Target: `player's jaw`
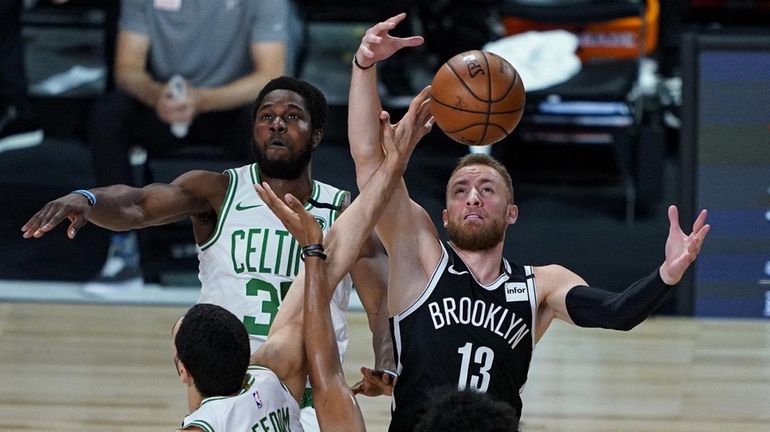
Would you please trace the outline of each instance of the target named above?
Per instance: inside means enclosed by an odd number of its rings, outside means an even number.
[[[272,137],[261,145],[258,142],[255,148],[255,155],[257,164],[261,172],[268,177],[272,178],[290,180],[298,178],[307,167],[311,159],[313,148],[312,138],[308,136],[303,144],[295,144],[293,147],[285,138],[279,137]]]
[[[448,236],[454,245],[463,250],[472,251],[479,251],[489,249],[497,245],[503,241],[507,225],[503,218],[497,218],[489,217],[487,214],[476,209],[467,211],[460,214],[457,218],[451,217],[447,219],[446,225]]]

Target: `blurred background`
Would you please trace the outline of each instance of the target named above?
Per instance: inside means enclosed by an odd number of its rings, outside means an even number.
[[[625,1],[581,0],[500,0],[371,2],[293,1],[287,71],[322,88],[332,107],[325,138],[313,159],[313,174],[317,179],[356,192],[354,172],[346,138],[346,104],[352,56],[366,28],[404,9],[409,15],[399,34],[423,34],[427,43],[378,66],[384,107],[398,119],[409,101],[449,57],[467,49],[500,50],[516,68],[538,79],[561,70],[560,63],[538,63],[553,47],[547,36],[557,29],[567,30],[576,43],[577,66],[548,82],[528,86],[524,119],[509,137],[485,150],[503,162],[512,174],[520,220],[508,229],[505,253],[515,261],[535,265],[559,263],[577,272],[593,285],[619,291],[661,264],[668,227],[666,207],[676,203],[686,232],[699,208],[708,208],[713,229],[694,268],[657,313],[671,315],[770,317],[770,1],[720,0]],[[66,238],[63,225],[39,240],[23,240],[19,228],[45,203],[75,189],[95,187],[85,121],[99,96],[114,86],[111,72],[120,5],[117,1],[72,0],[59,6],[43,1],[26,3],[20,16],[29,101],[45,137],[34,146],[0,146],[0,299],[12,300],[65,298],[70,301],[194,302],[197,295],[197,254],[188,221],[138,232],[144,291],[131,297],[97,298],[78,292],[102,268],[109,244],[109,232],[90,224],[72,242]],[[416,151],[405,177],[415,198],[439,222],[446,182],[457,159],[470,151],[435,128]],[[131,155],[137,181],[169,181],[184,171],[201,168],[219,171],[248,162],[188,153],[148,159],[138,147]]]

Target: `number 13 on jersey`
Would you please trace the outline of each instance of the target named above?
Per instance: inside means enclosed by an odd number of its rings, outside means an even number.
[[[458,389],[462,390],[469,388],[482,392],[486,392],[488,388],[491,376],[489,372],[493,364],[494,356],[494,352],[491,348],[484,346],[479,346],[474,349],[473,344],[469,342],[456,350],[461,357],[461,362],[460,373],[458,381]],[[475,372],[478,368],[477,374],[469,372],[472,366]]]

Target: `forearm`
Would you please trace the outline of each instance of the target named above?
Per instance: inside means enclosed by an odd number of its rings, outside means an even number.
[[[361,257],[350,272],[357,293],[366,313],[370,330],[372,334],[372,344],[374,356],[374,368],[393,369],[394,362],[392,340],[388,320],[389,314],[387,289],[388,285],[388,258],[381,243],[375,235],[371,235],[369,240],[362,249]]]
[[[140,227],[145,218],[143,213],[137,205],[142,197],[141,189],[131,187],[124,185],[114,185],[105,187],[95,188],[90,190],[96,197],[96,203],[90,213],[88,218],[90,222],[101,227],[115,231],[126,231]]]
[[[387,298],[382,304],[381,308],[376,317],[369,316],[369,326],[372,333],[372,344],[374,355],[374,367],[380,369],[395,370],[395,361],[393,349],[393,344],[388,322],[388,307]]]
[[[286,43],[277,41],[271,42],[256,42],[251,44],[250,53],[254,69],[249,73],[220,86],[195,89],[196,97],[195,106],[198,113],[229,110],[246,105],[250,105],[261,90],[271,79],[281,76],[285,73],[286,57]]]
[[[377,91],[377,79],[376,66],[364,70],[353,64],[352,69],[349,98],[348,121],[348,132],[352,156],[356,165],[358,186],[361,190],[370,177],[378,167],[384,155],[380,143],[380,135],[379,115],[382,109]]]
[[[251,104],[254,100],[256,96],[269,80],[279,75],[271,76],[261,72],[254,72],[250,74],[240,78],[222,86],[207,88],[196,88],[197,98],[196,104],[197,112],[200,113],[229,110]]]
[[[566,307],[572,321],[577,325],[583,327],[599,327],[620,330],[630,330],[652,314],[662,303],[672,286],[664,284],[659,273],[660,269],[656,269],[653,273],[639,280],[621,292],[614,292],[586,286],[574,286],[566,295]]]
[[[305,263],[304,331],[305,348],[309,364],[310,376],[313,387],[329,385],[334,382],[334,376],[342,373],[339,357],[339,353],[332,322],[330,306],[332,291],[327,284],[326,265],[322,259],[317,257],[307,257]]]
[[[161,96],[165,83],[161,83],[154,80],[145,70],[122,67],[116,67],[115,79],[117,87],[145,105],[154,109],[158,100]]]

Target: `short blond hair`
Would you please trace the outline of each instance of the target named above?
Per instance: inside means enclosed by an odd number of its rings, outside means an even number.
[[[512,205],[514,202],[514,190],[511,177],[504,165],[492,157],[482,153],[475,154],[470,154],[466,155],[460,159],[451,174],[450,179],[462,168],[472,165],[483,165],[488,166],[495,170],[501,177],[503,179],[509,194],[510,202]]]

